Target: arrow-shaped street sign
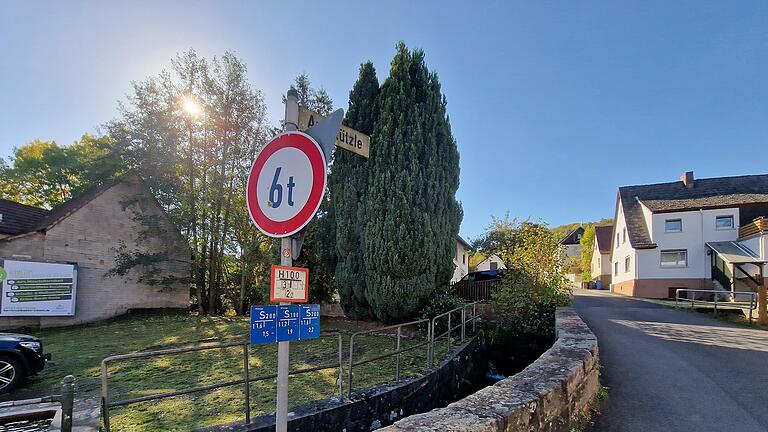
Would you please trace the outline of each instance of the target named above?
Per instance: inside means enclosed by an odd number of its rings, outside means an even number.
[[[341,125],[341,121],[339,118],[339,126],[336,130],[335,137],[335,146],[348,150],[367,158],[369,157],[371,137],[351,128]],[[299,114],[298,129],[307,132],[307,133],[317,125],[324,123],[325,117],[313,111],[303,107],[299,107]],[[340,110],[336,110],[328,119],[335,117]],[[324,149],[326,145],[313,136],[320,144]],[[330,153],[326,153],[326,157]]]

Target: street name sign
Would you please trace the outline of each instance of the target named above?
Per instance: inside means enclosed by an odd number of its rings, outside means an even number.
[[[271,269],[271,275],[270,298],[271,302],[281,302],[304,303],[308,301],[308,269],[296,267],[273,265]]]
[[[276,306],[269,305],[251,306],[251,312],[250,344],[258,344],[271,343],[319,338],[320,334],[320,304],[315,304],[302,305]]]
[[[270,237],[281,238],[291,236],[305,227],[314,216],[322,201],[327,182],[326,161],[320,145],[310,136],[301,132],[286,132],[271,140],[258,155],[251,168],[247,182],[246,201],[250,217],[261,232]]]
[[[351,128],[342,125],[337,133],[335,144],[336,146],[355,153],[364,157],[369,158],[371,137]],[[306,130],[325,119],[325,117],[313,111],[303,107],[299,107],[299,119],[298,128],[301,130]]]

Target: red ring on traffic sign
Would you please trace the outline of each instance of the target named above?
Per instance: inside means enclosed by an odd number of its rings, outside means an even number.
[[[252,220],[265,235],[272,237],[287,237],[301,230],[312,219],[319,208],[325,191],[327,178],[326,163],[321,147],[313,138],[303,132],[287,132],[278,136],[268,143],[259,154],[253,164],[250,171],[247,184],[246,197],[247,207]],[[300,211],[293,217],[285,221],[275,221],[266,216],[259,205],[257,194],[257,185],[259,174],[270,157],[279,150],[288,147],[293,147],[303,152],[307,157],[312,168],[312,184],[308,200]]]

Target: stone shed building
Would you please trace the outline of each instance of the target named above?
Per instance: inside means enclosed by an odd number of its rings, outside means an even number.
[[[0,328],[11,328],[23,326],[39,326],[43,327],[73,325],[106,319],[137,309],[187,308],[189,303],[189,279],[192,253],[187,243],[141,179],[135,175],[126,175],[94,188],[51,210],[36,208],[0,199],[0,259],[74,263],[78,265],[75,317],[0,317]],[[137,252],[151,255],[153,260],[134,266],[125,266],[126,257],[135,257]]]

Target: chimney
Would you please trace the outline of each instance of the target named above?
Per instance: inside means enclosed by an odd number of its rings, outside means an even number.
[[[682,175],[680,179],[683,184],[686,188],[690,188],[694,187],[694,172],[692,171],[687,171]]]

